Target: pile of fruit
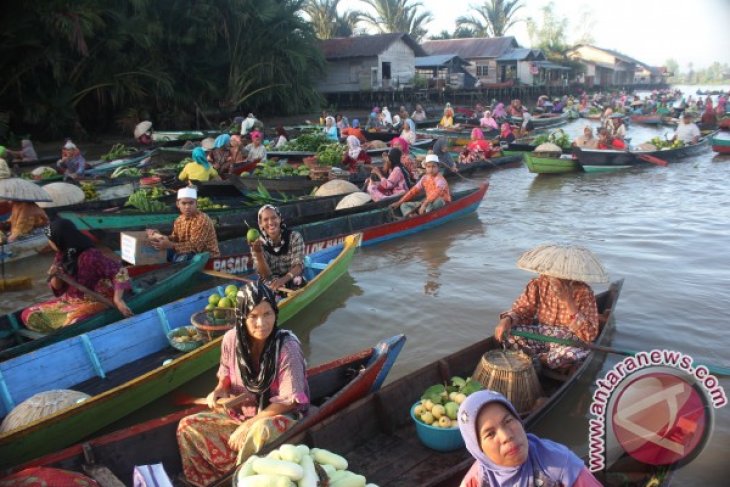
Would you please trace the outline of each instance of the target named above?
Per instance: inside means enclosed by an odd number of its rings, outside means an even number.
[[[207,304],[204,310],[208,312],[209,318],[224,318],[228,315],[223,308],[234,308],[236,304],[237,300],[238,287],[234,285],[228,285],[224,290],[224,294],[222,297],[220,294],[216,293],[211,294],[208,299],[208,306]]]
[[[661,150],[675,149],[679,148],[684,147],[684,143],[680,139],[672,140],[666,140],[659,137],[654,137],[648,142],[653,145],[658,149]]]
[[[199,197],[197,200],[197,205],[198,209],[202,210],[219,209],[228,208],[228,205],[221,204],[215,203],[208,197]]]
[[[240,487],[314,487],[327,485],[331,487],[378,487],[373,483],[368,484],[366,478],[348,470],[348,462],[344,457],[324,449],[310,448],[306,445],[285,444],[263,457],[253,455],[244,462],[237,472],[235,486]]]
[[[321,145],[329,143],[325,135],[320,132],[318,133],[304,133],[295,139],[288,142],[278,150],[285,151],[293,151],[316,152]]]
[[[130,195],[124,206],[131,206],[140,211],[146,213],[159,212],[167,210],[167,206],[163,203],[150,196],[156,187],[149,191],[143,189],[139,189]]]
[[[303,165],[298,168],[288,164],[279,164],[277,161],[267,160],[258,163],[256,168],[251,175],[266,178],[278,178],[286,176],[309,176],[309,168]],[[240,176],[248,176],[252,173],[244,172]]]
[[[112,146],[109,152],[101,156],[100,159],[106,161],[110,161],[125,157],[138,151],[133,147],[129,147],[122,144],[116,144]]]
[[[83,192],[85,197],[85,201],[90,201],[95,200],[99,198],[99,194],[95,184],[90,182],[81,182],[81,188]]]
[[[536,136],[532,143],[536,146],[538,146],[544,143],[552,143],[558,146],[562,149],[567,151],[571,150],[572,144],[570,138],[561,128],[547,135],[543,134]]]
[[[449,381],[451,385],[437,384],[430,387],[423,393],[420,403],[414,408],[414,415],[420,421],[433,427],[442,428],[457,428],[457,415],[460,404],[465,400],[467,396],[484,388],[480,383],[470,378],[464,379],[455,375]]]
[[[332,166],[341,162],[344,154],[347,149],[347,146],[337,143],[329,143],[327,144],[323,144],[317,148],[316,158],[320,165]]]
[[[45,166],[41,166],[28,173],[24,173],[20,176],[25,179],[31,179],[40,180],[49,179],[54,177],[58,175],[58,172],[54,169],[50,167]]]
[[[175,336],[170,339],[174,342],[181,343],[203,341],[206,339],[193,327],[189,327],[185,328],[182,328],[180,332]]]

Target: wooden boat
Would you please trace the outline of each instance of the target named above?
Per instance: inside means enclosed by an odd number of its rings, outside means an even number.
[[[148,165],[151,158],[155,155],[157,148],[149,151],[142,151],[141,153],[107,162],[101,161],[97,164],[93,165],[89,168],[84,170],[84,174],[89,176],[104,175],[110,174],[115,170],[119,168],[136,166],[137,167],[142,167]]]
[[[730,154],[730,132],[724,131],[719,132],[711,136],[711,142],[712,150],[721,154]]]
[[[62,388],[77,390],[93,395],[91,399],[34,422],[24,428],[0,434],[0,468],[5,468],[67,446],[160,397],[213,367],[219,362],[221,336],[190,352],[179,352],[169,346],[167,332],[190,324],[190,315],[204,308],[211,293],[222,292],[222,287],[208,290],[76,337],[69,338],[40,350],[0,363],[4,385],[0,394],[2,401],[1,415],[6,415],[13,406],[39,392]],[[310,256],[305,272],[309,282],[305,287],[291,294],[280,303],[279,322],[285,324],[302,309],[322,294],[346,271],[360,241],[360,235],[348,236],[345,243]],[[370,387],[383,380],[380,371],[371,377]],[[387,357],[388,369],[395,357]]]
[[[526,152],[523,154],[526,167],[531,173],[540,174],[553,174],[579,171],[583,170],[576,160],[573,159],[571,154],[565,154],[558,158],[542,157],[535,156],[532,152]]]
[[[92,456],[96,464],[108,468],[117,478],[125,480],[124,484],[129,484],[135,465],[162,463],[168,473],[174,478],[183,471],[176,438],[176,431],[179,421],[186,416],[206,410],[203,405],[183,410],[75,445],[58,452],[46,455],[6,471],[16,471],[35,466],[53,467],[81,472]],[[382,341],[372,347],[336,359],[311,368],[307,372],[311,401],[315,408],[293,428],[277,440],[276,445],[280,444],[310,428],[340,410],[379,389],[390,371],[405,342],[405,335],[398,335]]]
[[[484,159],[476,161],[466,164],[462,163],[458,163],[458,173],[444,168],[441,169],[442,174],[448,179],[456,179],[461,175],[470,174],[478,171],[489,170],[505,167],[512,165],[516,165],[522,161],[522,153],[516,153],[509,154],[505,154],[501,156]],[[454,161],[458,161],[459,156],[459,152],[450,151],[450,155]],[[425,156],[427,151],[421,151],[417,150],[412,153],[417,156]]]
[[[25,328],[20,317],[21,309],[0,317],[0,361],[21,355],[78,335],[86,333],[123,318],[117,309],[107,309],[76,323],[46,334],[39,333]],[[180,296],[189,282],[205,265],[209,257],[207,253],[197,255],[188,262],[174,264],[136,276],[132,280],[133,288],[131,296],[125,297],[125,301],[134,312],[140,313],[149,309],[158,304],[167,302]]]
[[[531,120],[535,129],[554,127],[566,124],[569,120],[568,113],[546,113],[533,116]],[[522,117],[509,117],[511,123],[521,125],[523,121]]]
[[[154,142],[161,143],[173,141],[179,141],[182,143],[189,140],[201,140],[207,137],[214,137],[221,134],[221,132],[217,130],[207,130],[203,131],[197,130],[191,130],[187,131],[152,131],[152,139]]]
[[[474,460],[465,448],[445,454],[425,447],[417,438],[414,423],[410,416],[410,409],[430,385],[444,382],[454,375],[465,377],[471,376],[484,353],[502,346],[494,337],[488,337],[452,354],[437,360],[389,384],[380,390],[342,410],[305,433],[287,441],[295,443],[303,442],[313,447],[325,448],[344,456],[348,461],[350,470],[366,477],[368,482],[391,487],[412,487],[457,486]],[[583,362],[565,375],[549,370],[538,370],[538,377],[547,399],[523,419],[527,430],[546,416],[554,404],[588,371],[596,358],[597,352],[592,352]],[[596,342],[600,344],[607,341],[613,326],[612,317],[623,281],[613,282],[608,290],[596,296],[599,311],[607,320],[601,322],[601,329]]]
[[[663,123],[663,118],[661,115],[653,114],[647,115],[631,115],[629,118],[631,123],[634,123],[646,125],[655,125],[653,126],[659,125]]]
[[[379,140],[385,142],[389,142],[394,138],[400,135],[400,131],[380,130],[375,130],[372,129],[368,130],[364,130],[363,134],[368,141]]]
[[[13,242],[5,243],[0,251],[0,260],[6,263],[16,261],[37,255],[47,249],[50,250],[48,243],[48,239],[42,229],[36,229],[32,232],[22,236]]]
[[[706,151],[710,144],[710,137],[702,137],[697,144],[692,144],[674,149],[651,151],[628,150],[624,151],[578,148],[574,148],[574,153],[577,157],[579,163],[585,172],[609,172],[637,166],[645,166],[652,163],[643,159],[647,156],[670,162],[693,156]]]

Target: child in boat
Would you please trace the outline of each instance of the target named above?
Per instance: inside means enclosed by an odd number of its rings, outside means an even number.
[[[469,452],[476,460],[462,482],[460,487],[479,487],[485,485],[492,487],[509,486],[551,486],[560,485],[568,487],[600,487],[600,483],[585,466],[579,457],[563,445],[526,433],[520,417],[511,403],[498,392],[483,390],[471,394],[460,406],[457,419],[460,431]]]

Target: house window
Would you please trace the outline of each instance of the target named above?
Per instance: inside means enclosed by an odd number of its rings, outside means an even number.
[[[385,79],[391,79],[391,63],[389,62],[382,62],[382,78]]]
[[[479,77],[484,77],[488,76],[488,70],[489,66],[487,65],[477,65],[476,70],[476,76]]]

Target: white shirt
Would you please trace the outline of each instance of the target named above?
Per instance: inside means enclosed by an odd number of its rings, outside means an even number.
[[[676,130],[675,134],[678,140],[680,140],[686,144],[691,143],[695,137],[700,137],[701,135],[700,131],[697,125],[693,123],[687,124],[680,124]]]

